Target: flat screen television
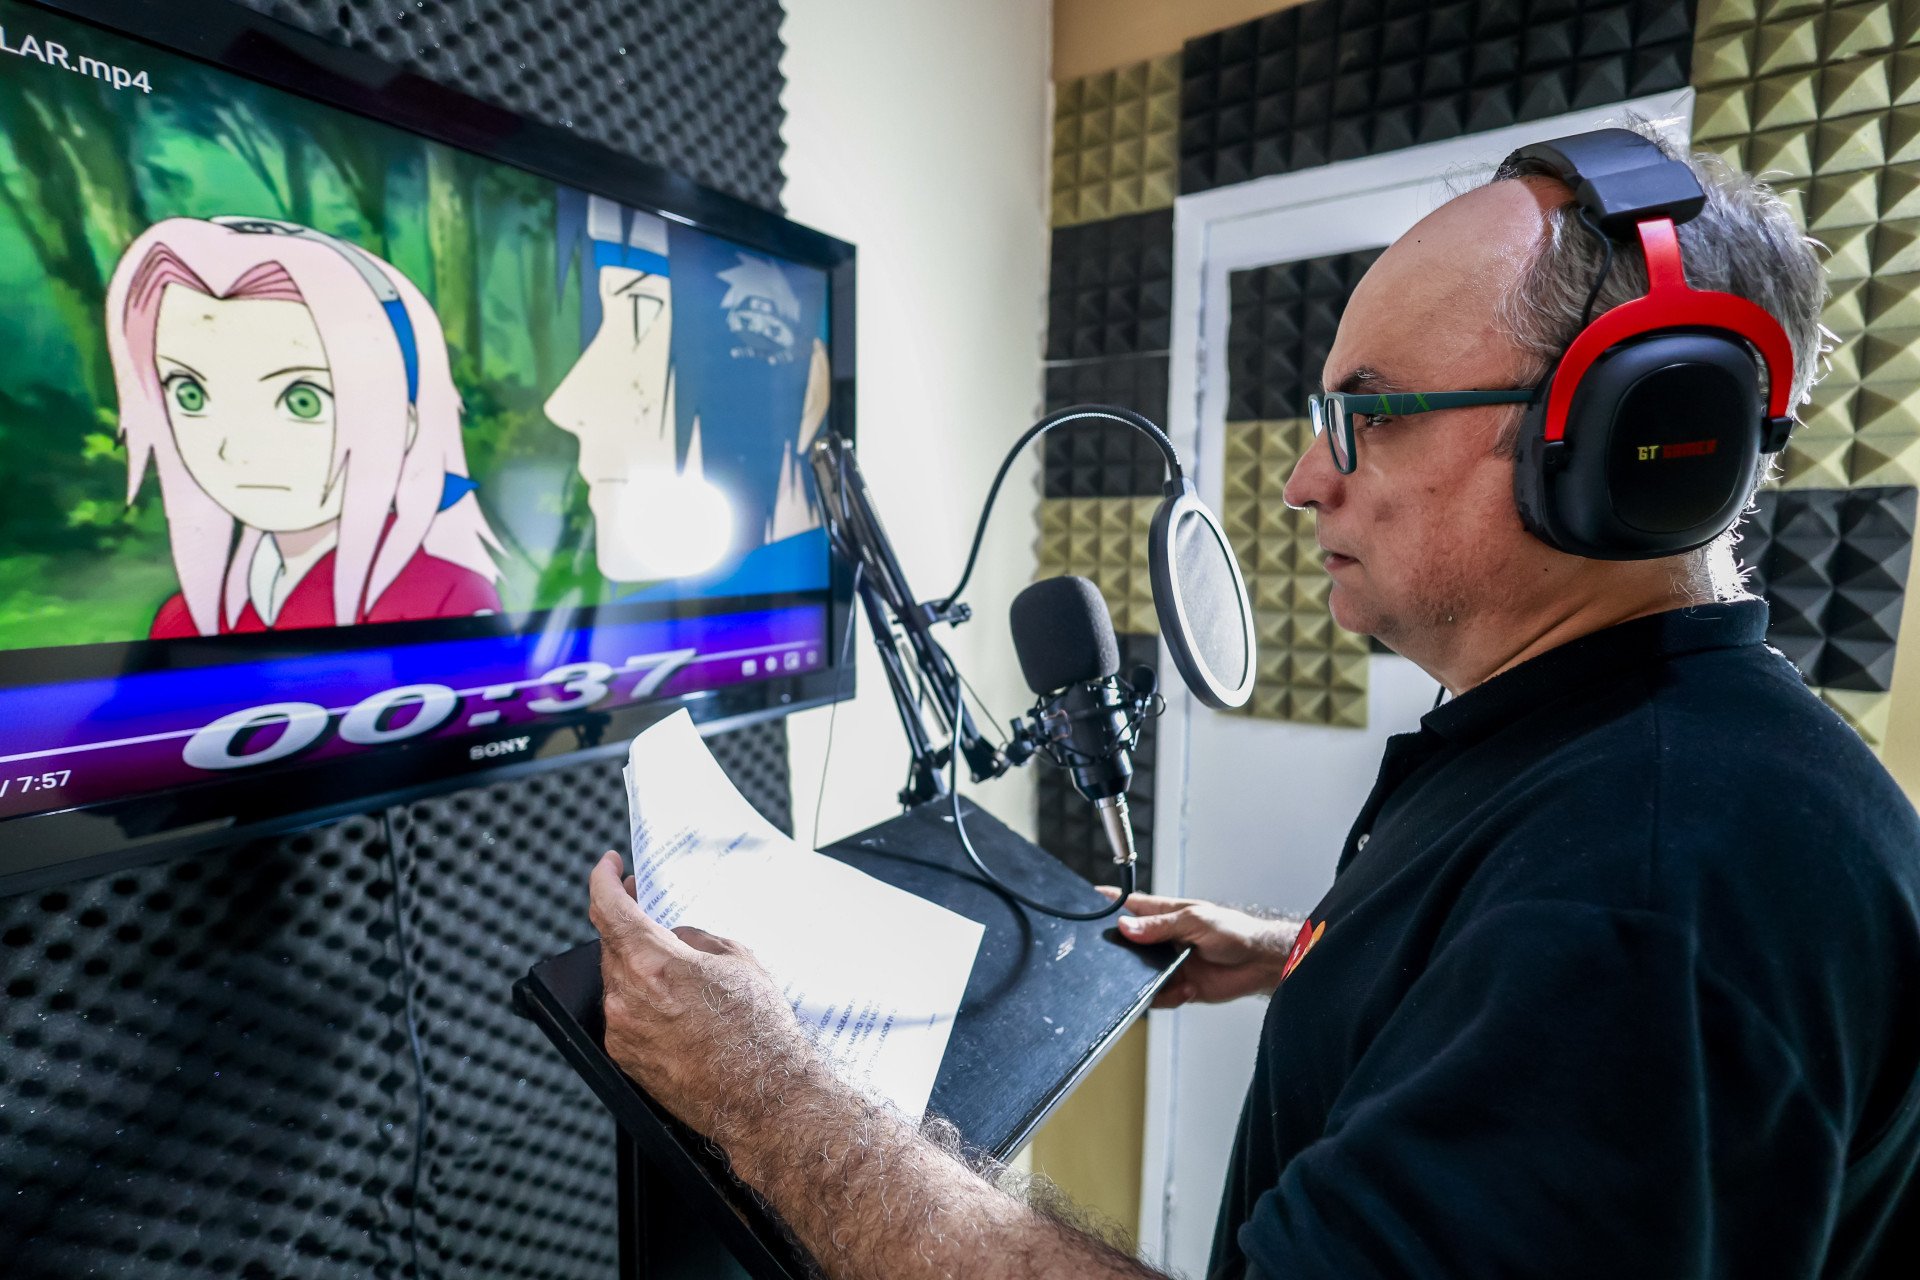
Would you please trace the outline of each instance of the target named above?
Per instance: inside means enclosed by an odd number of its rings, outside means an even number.
[[[16,890],[157,853],[300,826],[511,770],[537,769],[620,746],[653,719],[683,705],[708,725],[732,725],[849,695],[852,681],[836,664],[852,608],[848,572],[830,557],[804,452],[821,429],[853,436],[853,247],[764,210],[215,0],[0,2],[0,720],[0,890]]]

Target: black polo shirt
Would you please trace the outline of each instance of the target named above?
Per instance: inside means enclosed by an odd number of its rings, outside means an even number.
[[[1920,823],[1906,797],[1856,736],[1764,642],[1766,606],[1748,601],[1667,612],[1592,634],[1523,664],[1425,716],[1418,732],[1395,736],[1294,966],[1272,1000],[1232,1160],[1210,1274],[1220,1278],[1586,1276],[1854,1277],[1920,1274]]]

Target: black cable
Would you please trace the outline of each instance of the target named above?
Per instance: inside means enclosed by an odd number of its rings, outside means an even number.
[[[1018,902],[1041,913],[1069,921],[1096,921],[1117,914],[1135,891],[1135,863],[1120,863],[1122,884],[1120,895],[1103,909],[1089,912],[1075,912],[1060,909],[1031,898],[1010,886],[986,865],[974,847],[967,833],[960,803],[958,762],[960,757],[959,713],[964,704],[964,691],[957,686],[950,749],[949,774],[949,796],[953,821],[961,846],[972,863],[993,886]]]
[[[999,728],[1001,722],[996,714],[955,664],[955,672],[967,692],[972,698],[986,723],[994,728],[994,733],[999,748],[1005,750],[1010,744],[1010,740],[1003,729]]]
[[[830,712],[829,725],[816,801],[812,833],[812,848],[819,849],[820,810],[823,804],[832,752],[838,707],[844,698],[852,647],[852,641],[858,625],[858,612],[849,607],[846,632],[839,661],[841,668],[838,687]],[[851,595],[857,599],[865,566],[863,561],[857,561],[854,566]]]
[[[1590,322],[1594,305],[1612,270],[1614,259],[1614,241],[1596,224],[1587,208],[1581,206],[1578,215],[1581,220],[1601,242],[1603,249],[1603,263],[1586,300],[1582,315],[1581,328],[1585,329]]]
[[[1001,464],[989,489],[963,571],[956,586],[936,607],[943,611],[950,608],[964,590],[974,570],[991,512],[1002,484],[1012,465],[1031,441],[1052,428],[1077,420],[1100,419],[1121,423],[1147,434],[1159,447],[1167,460],[1171,479],[1177,481],[1183,474],[1176,450],[1164,431],[1140,414],[1116,407],[1092,405],[1077,405],[1062,409],[1041,419],[1025,432],[1011,448]]]
[[[413,998],[414,982],[405,926],[401,889],[402,880],[399,862],[397,829],[393,820],[393,805],[382,809],[390,872],[393,878],[392,901],[404,1018],[415,1069],[416,1102],[415,1135],[410,1175],[408,1237],[414,1278],[421,1280],[424,1276],[420,1261],[418,1223],[422,1163],[427,1134],[428,1108],[427,1076]]]

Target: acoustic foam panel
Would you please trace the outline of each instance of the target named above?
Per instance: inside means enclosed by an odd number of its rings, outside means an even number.
[[[656,163],[770,209],[778,209],[782,184],[782,8],[778,0],[414,0],[390,4],[320,0],[240,0],[248,6],[548,124],[567,128],[633,156]]]
[[[1321,564],[1311,513],[1289,509],[1281,496],[1286,479],[1303,450],[1317,443],[1305,419],[1226,423],[1222,521],[1242,567],[1254,611],[1258,657],[1253,695],[1244,713],[1257,717],[1359,728],[1367,725],[1368,639],[1335,626],[1327,602],[1330,581]]]
[[[1910,566],[1916,514],[1916,489],[1902,486],[1833,490],[1794,489],[1762,494],[1743,526],[1738,556],[1749,569],[1748,589],[1768,599],[1771,617],[1768,641],[1794,662],[1809,683],[1819,689],[1875,694],[1890,690],[1905,582]]]
[[[1826,245],[1831,295],[1823,319],[1842,341],[1781,459],[1780,485],[1824,489],[1920,481],[1920,305],[1914,301],[1920,278],[1920,49],[1911,48],[1920,20],[1910,6],[1877,0],[1852,4],[1702,0],[1693,67],[1696,143],[1742,169],[1766,174],[1794,205],[1811,235]]]
[[[1037,778],[1038,844],[1094,884],[1116,884],[1117,872],[1104,830],[1092,804],[1076,792],[1066,771],[1037,760],[1032,767],[1042,770]],[[1138,856],[1135,883],[1143,892],[1152,888],[1152,848],[1156,747],[1156,720],[1144,722],[1132,758],[1135,773],[1128,795],[1130,818]],[[1167,675],[1155,635],[1119,635],[1121,673],[1128,676],[1135,667],[1145,665]]]
[[[534,961],[592,937],[584,907],[585,877],[598,853],[627,841],[621,761],[606,759],[352,818],[318,828],[0,900],[0,952],[8,982],[0,1072],[0,1232],[10,1277],[395,1276],[414,1274],[406,1232],[417,1223],[421,1271],[438,1277],[602,1277],[616,1268],[613,1126],[602,1108],[534,1026],[510,1011],[509,986]],[[790,826],[784,725],[774,723],[711,739],[724,768],[772,821]],[[411,1193],[419,1085],[405,1022],[409,979],[426,1074],[427,1115],[417,1202]]]
[[[1040,505],[1040,538],[1036,579],[1069,574],[1088,578],[1098,586],[1108,606],[1116,633],[1158,636],[1147,551],[1147,538],[1158,497],[1044,499]]]
[[[11,1278],[412,1274],[406,1229],[417,1215],[421,1269],[432,1276],[599,1278],[615,1269],[613,1126],[541,1035],[507,1009],[509,984],[534,961],[592,936],[583,914],[583,874],[598,851],[625,842],[624,796],[617,764],[602,761],[438,798],[395,812],[400,881],[388,873],[383,811],[316,829],[0,901],[0,948],[8,982],[0,1086],[0,1255]],[[386,7],[319,0],[242,0],[319,34],[777,210],[782,185],[780,4],[772,0],[422,0]],[[751,800],[783,826],[790,825],[785,728],[777,723],[718,736],[710,744]],[[416,1103],[391,905],[403,906],[428,1085],[428,1123],[418,1210],[408,1203]]]
[[[1055,230],[1052,240],[1046,382],[1048,412],[1077,403],[1109,403],[1132,409],[1159,425],[1165,425],[1172,262],[1172,213],[1165,210]],[[1115,423],[1087,422],[1055,428],[1042,441],[1044,492],[1046,497],[1119,497],[1159,493],[1165,474],[1164,459],[1155,445],[1143,434]]]
[[[1170,54],[1077,79],[1056,83],[1051,198],[1051,224],[1061,227],[1171,206],[1176,193],[1181,79],[1180,54]]]
[[[1663,0],[1468,0],[1436,5],[1425,0],[1318,0],[1187,42],[1183,56],[1179,189],[1188,193],[1482,131],[1686,86],[1692,40],[1691,5]]]
[[[1159,494],[1166,473],[1163,455],[1146,435],[1119,424],[1092,421],[1056,427],[1043,438],[1043,493],[1047,499],[1140,496]],[[1167,408],[1168,356],[1163,352],[1150,355],[1117,357],[1048,365],[1045,371],[1047,412],[1082,403],[1112,404],[1133,410],[1164,427]]]
[[[1237,271],[1229,274],[1230,324],[1228,338],[1228,420],[1282,419],[1306,416],[1308,394],[1319,390],[1322,371],[1346,304],[1358,282],[1384,250],[1372,249]]]
[[[1054,230],[1052,236],[1049,287],[1047,360],[1053,361],[1164,352],[1169,348],[1173,260],[1172,210],[1167,209]]]

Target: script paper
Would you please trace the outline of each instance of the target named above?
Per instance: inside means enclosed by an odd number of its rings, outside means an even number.
[[[984,930],[982,925],[798,844],[762,818],[727,779],[684,710],[643,732],[631,745],[626,774],[637,903],[664,926],[691,925],[748,946],[783,988],[796,1016],[843,1079],[916,1121],[923,1115]]]

